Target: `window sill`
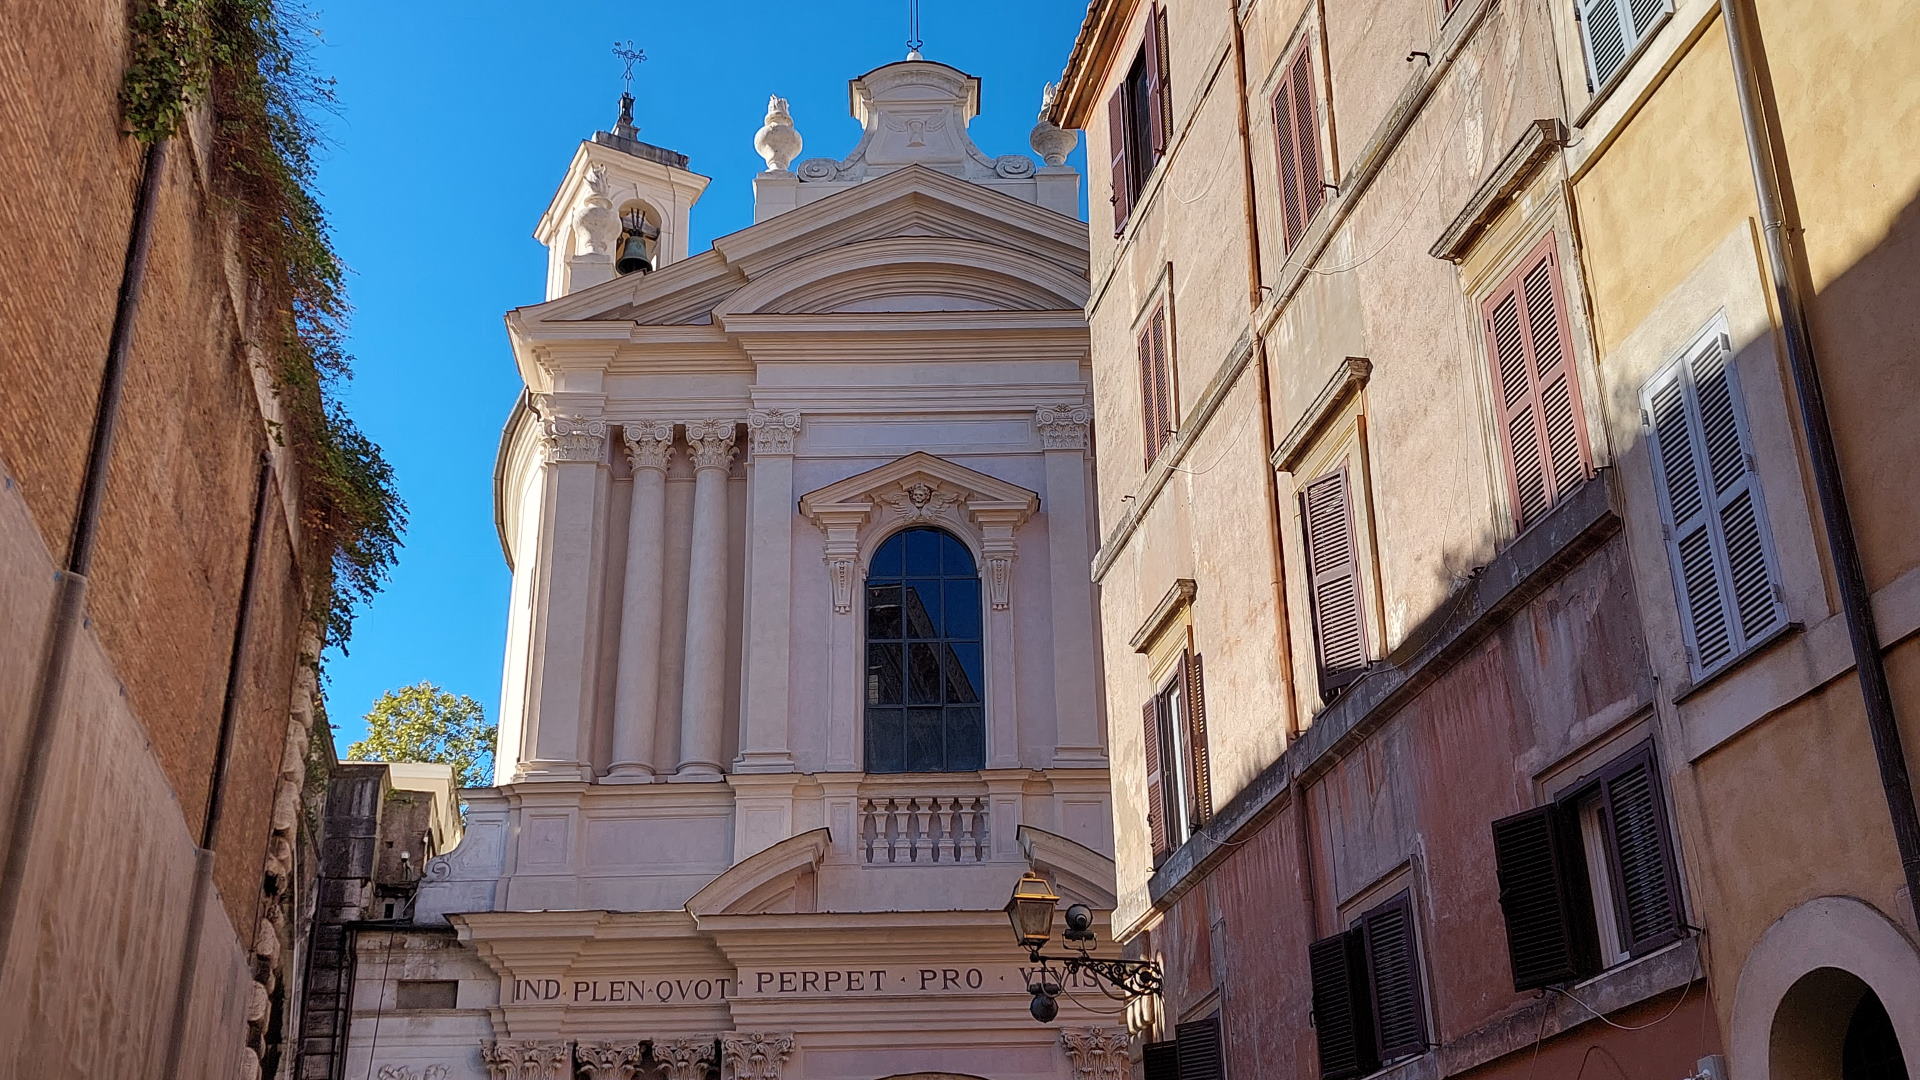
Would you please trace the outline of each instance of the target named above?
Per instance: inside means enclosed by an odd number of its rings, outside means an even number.
[[[1756,660],[1785,642],[1802,634],[1806,628],[1799,622],[1789,621],[1753,642],[1743,651],[1731,657],[1719,667],[1708,673],[1696,677],[1677,687],[1672,700],[1675,705],[1683,704],[1700,695],[1742,670],[1750,662]]]

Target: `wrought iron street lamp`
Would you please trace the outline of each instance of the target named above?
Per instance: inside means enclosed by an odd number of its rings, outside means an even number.
[[[1065,913],[1066,928],[1062,936],[1073,955],[1047,956],[1042,951],[1051,938],[1054,914],[1060,899],[1045,879],[1029,870],[1017,883],[1005,908],[1019,945],[1027,951],[1035,965],[1028,988],[1033,997],[1029,1012],[1041,1023],[1051,1022],[1058,1013],[1057,999],[1070,975],[1082,973],[1092,976],[1096,987],[1107,997],[1121,1002],[1160,993],[1161,971],[1154,961],[1100,958],[1089,955],[1098,946],[1092,929],[1093,913],[1085,904],[1070,904]]]

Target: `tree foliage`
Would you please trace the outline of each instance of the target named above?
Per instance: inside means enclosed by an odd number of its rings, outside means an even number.
[[[454,765],[456,782],[462,787],[486,786],[492,769],[497,730],[486,720],[482,706],[471,697],[448,692],[427,680],[383,693],[365,716],[367,736],[348,747],[347,759],[395,762],[434,762]]]

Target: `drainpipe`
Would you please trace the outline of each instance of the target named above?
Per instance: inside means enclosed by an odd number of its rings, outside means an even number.
[[[163,179],[169,139],[149,143],[145,151],[107,353],[96,398],[95,417],[79,501],[29,713],[27,739],[22,757],[0,875],[0,971],[6,971],[28,863],[74,646],[83,625],[89,569],[94,555],[110,457],[117,429],[126,365],[145,279],[154,213]]]
[[[1920,926],[1920,823],[1862,563],[1847,500],[1806,313],[1807,288],[1801,270],[1805,254],[1795,248],[1803,227],[1784,194],[1791,186],[1784,146],[1775,144],[1779,129],[1766,75],[1764,46],[1742,0],[1720,0],[1776,302],[1781,314],[1788,361],[1802,427],[1808,446],[1820,511],[1832,558],[1878,767],[1915,923]]]

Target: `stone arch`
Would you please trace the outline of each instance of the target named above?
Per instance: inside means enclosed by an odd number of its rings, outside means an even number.
[[[1870,991],[1884,1006],[1898,1038],[1909,1074],[1920,1072],[1920,954],[1906,934],[1878,910],[1855,898],[1828,896],[1802,903],[1773,924],[1749,950],[1736,987],[1729,1046],[1731,1073],[1749,1080],[1839,1080],[1839,1049],[1853,1010]]]

